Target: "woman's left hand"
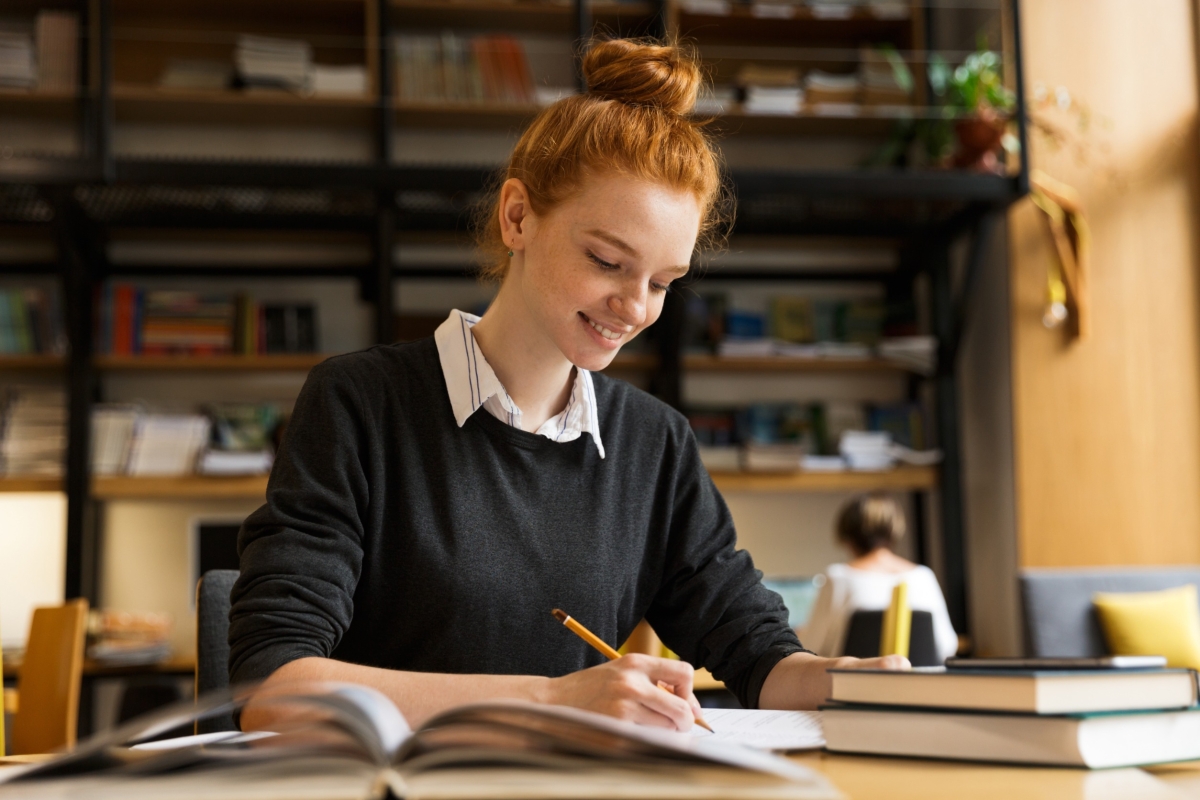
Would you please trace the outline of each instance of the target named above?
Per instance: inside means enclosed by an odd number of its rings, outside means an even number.
[[[829,700],[832,689],[832,679],[827,670],[832,669],[874,669],[897,670],[912,669],[908,658],[895,655],[863,659],[850,657],[824,658],[806,653],[795,653],[781,660],[769,674],[760,692],[759,707],[766,709],[814,709]]]

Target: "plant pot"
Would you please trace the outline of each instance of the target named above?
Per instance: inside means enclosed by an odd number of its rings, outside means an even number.
[[[955,121],[954,128],[957,144],[952,164],[955,168],[995,172],[999,164],[997,156],[1009,120],[991,109],[980,109],[975,116]]]

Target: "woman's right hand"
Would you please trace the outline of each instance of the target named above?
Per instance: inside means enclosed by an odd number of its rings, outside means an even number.
[[[646,725],[690,732],[696,718],[700,715],[700,706],[692,691],[694,671],[691,665],[682,661],[637,654],[629,654],[610,662],[549,680],[546,690],[540,699],[544,702],[575,707]],[[661,682],[668,691],[658,688]]]

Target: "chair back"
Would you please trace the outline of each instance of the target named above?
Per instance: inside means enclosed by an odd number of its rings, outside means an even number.
[[[73,746],[76,740],[88,610],[87,600],[77,599],[60,606],[35,609],[23,661],[19,671],[18,684],[19,705],[13,721],[8,751],[14,755],[49,753]]]
[[[884,616],[885,612],[881,610],[872,611],[860,610],[852,614],[847,630],[843,655],[861,658],[871,658],[879,655]],[[909,647],[909,659],[913,666],[939,666],[943,663],[939,656],[934,637],[932,612],[923,610],[912,611]]]
[[[197,586],[197,633],[196,694],[197,698],[210,691],[227,687],[229,683],[229,654],[228,635],[232,588],[239,575],[238,570],[211,570],[203,574]],[[197,721],[195,728],[196,734],[225,731],[238,730],[232,715],[227,714]]]
[[[1037,569],[1024,571],[1020,577],[1027,655],[1034,657],[1090,657],[1107,655],[1107,647],[1093,608],[1092,597],[1095,592],[1140,592],[1155,591],[1193,584],[1200,586],[1200,568],[1123,568],[1119,569]]]

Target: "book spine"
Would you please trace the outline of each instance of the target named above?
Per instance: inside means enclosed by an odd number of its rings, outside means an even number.
[[[15,337],[12,331],[12,322],[10,316],[8,297],[9,292],[6,290],[0,290],[0,353],[9,354],[15,353]]]
[[[34,353],[33,342],[29,326],[29,321],[24,299],[20,293],[16,291],[8,292],[12,325],[14,336],[15,352],[23,354]]]

